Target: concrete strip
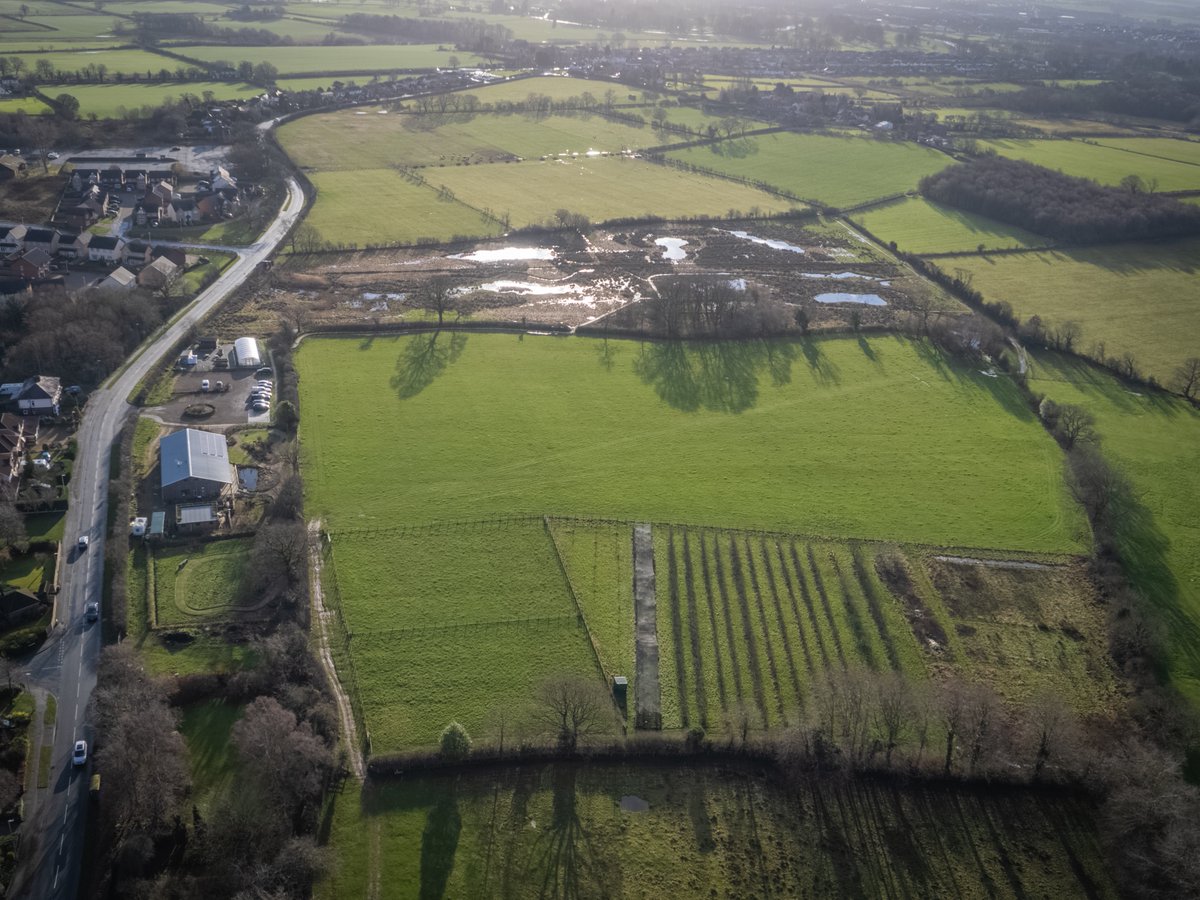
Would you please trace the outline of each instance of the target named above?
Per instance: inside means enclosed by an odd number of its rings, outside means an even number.
[[[652,529],[647,523],[634,526],[633,540],[636,662],[635,689],[635,727],[656,730],[662,728],[661,707],[661,693],[659,679],[659,652],[657,636],[656,591]]]

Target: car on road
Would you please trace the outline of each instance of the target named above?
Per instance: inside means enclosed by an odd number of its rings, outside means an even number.
[[[60,154],[54,151],[51,151],[46,154],[46,158],[49,160],[55,160],[59,158]]]
[[[77,740],[74,745],[72,756],[72,762],[75,767],[86,765],[88,756],[88,746],[86,740]]]
[[[78,550],[82,552],[86,552],[89,546],[90,538],[88,535],[82,535],[78,538],[77,545]]]
[[[201,381],[200,388],[201,392],[207,392],[211,389],[210,379],[204,379]]]
[[[99,617],[99,604],[95,600],[86,605],[85,612],[85,618],[87,622],[96,622]]]
[[[174,146],[170,148],[171,152],[179,151],[181,150],[181,146]]]

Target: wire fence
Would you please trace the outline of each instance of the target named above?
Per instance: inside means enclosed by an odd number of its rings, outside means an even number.
[[[332,649],[338,651],[334,661],[339,671],[339,675],[346,684],[352,714],[362,737],[364,756],[370,756],[370,736],[362,704],[360,683],[350,646],[352,634],[344,617],[343,606],[333,548],[333,541],[323,532],[321,538],[322,577],[321,586],[325,600],[325,610],[333,614],[327,619],[333,624],[329,631]]]

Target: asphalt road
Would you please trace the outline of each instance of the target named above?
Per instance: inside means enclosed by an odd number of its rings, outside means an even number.
[[[64,547],[70,548],[62,567],[55,622],[50,637],[25,669],[25,682],[30,687],[53,693],[58,699],[55,729],[46,731],[46,742],[53,741],[53,767],[49,789],[35,789],[33,816],[26,822],[22,848],[23,862],[11,896],[33,900],[72,900],[78,895],[91,766],[72,767],[71,756],[75,739],[84,738],[91,747],[93,735],[87,719],[89,698],[95,686],[101,640],[100,625],[84,622],[84,607],[92,600],[100,601],[102,592],[110,453],[122,424],[131,410],[127,398],[158,361],[190,329],[234,291],[274,251],[304,208],[303,192],[298,183],[289,178],[287,198],[277,218],[254,245],[239,249],[239,258],[160,335],[136,353],[128,368],[110,384],[89,397],[77,438],[78,450],[71,486]],[[86,552],[76,549],[78,537],[87,534],[91,542]]]

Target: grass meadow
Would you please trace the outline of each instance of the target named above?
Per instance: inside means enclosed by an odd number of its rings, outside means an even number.
[[[247,540],[227,540],[203,544],[197,547],[174,548],[156,553],[153,558],[154,598],[157,622],[160,627],[196,625],[206,621],[227,619],[239,610],[240,595],[250,559],[251,543]]]
[[[1022,319],[1037,315],[1047,324],[1075,321],[1082,327],[1081,349],[1087,350],[1102,341],[1107,356],[1116,358],[1127,352],[1133,353],[1141,370],[1166,382],[1183,360],[1198,353],[1196,335],[1200,333],[1200,306],[1196,302],[1196,271],[1200,256],[1200,240],[1189,239],[1149,244],[1133,243],[1091,248],[990,257],[965,256],[941,263],[951,275],[960,268],[970,275],[973,284],[989,301],[1007,300]]]
[[[1200,530],[1195,515],[1200,497],[1200,412],[1183,401],[1145,388],[1131,389],[1103,370],[1072,359],[1040,353],[1034,358],[1031,387],[1058,402],[1080,404],[1094,414],[1106,457],[1117,463],[1132,480],[1136,493],[1120,517],[1122,529],[1118,536],[1128,573],[1161,618],[1170,653],[1167,675],[1193,702],[1200,702]]]
[[[371,340],[311,339],[298,350],[308,509],[333,531],[514,515],[586,516],[732,527],[768,527],[801,533],[1056,553],[1083,550],[1086,528],[1063,486],[1061,454],[1008,381],[956,365],[923,343],[897,337],[681,345],[588,339],[442,332]],[[382,479],[364,468],[364,459],[403,460]]]
[[[950,157],[937,151],[911,144],[854,137],[839,137],[809,134],[777,133],[754,137],[732,139],[705,146],[670,152],[668,157],[707,169],[772,185],[805,199],[813,199],[832,206],[851,206],[916,188],[921,178],[941,170],[953,162]]]
[[[41,115],[50,113],[52,109],[36,97],[10,98],[0,99],[0,113],[7,114],[12,114],[23,112],[28,115]]]
[[[192,800],[204,816],[210,814],[211,808],[235,783],[238,769],[236,752],[230,740],[232,727],[242,715],[243,707],[238,704],[218,699],[195,702],[184,707],[180,726],[188,751],[192,780]]]
[[[172,47],[172,52],[188,58],[208,63],[226,61],[236,67],[243,59],[255,63],[266,62],[275,66],[281,76],[331,72],[363,72],[437,68],[450,66],[450,57],[456,57],[461,65],[467,66],[480,64],[483,59],[470,52],[439,48],[437,44],[408,44],[404,45],[256,47],[197,45]]]
[[[1021,229],[978,215],[934,203],[920,197],[913,197],[856,213],[853,219],[884,242],[895,241],[901,251],[918,254],[964,252],[974,251],[981,245],[988,250],[1038,246],[1045,243],[1045,239]]]
[[[768,897],[888,896],[980,898],[1002,896],[1115,898],[1094,825],[1094,809],[1070,797],[1047,799],[1020,792],[976,792],[936,787],[897,787],[815,778],[790,790],[736,768],[564,766],[516,768],[480,777],[408,778],[360,787],[350,780],[337,798],[331,822],[331,843],[337,858],[332,873],[314,894],[320,900],[377,897]],[[621,801],[645,801],[642,811],[626,810]]]
[[[1135,154],[1187,163],[1194,166],[1200,166],[1200,141],[1165,138],[1120,138],[1102,137],[1095,141],[1102,146],[1116,149]]]
[[[1172,159],[1132,152],[1107,145],[1122,141],[1127,144],[1134,139],[1106,139],[1105,145],[1075,140],[1048,140],[992,140],[979,142],[980,149],[992,149],[1002,156],[1024,160],[1077,177],[1085,177],[1104,184],[1115,185],[1130,174],[1136,174],[1148,182],[1157,182],[1157,190],[1166,191],[1200,189],[1200,166]]]
[[[464,92],[477,95],[482,103],[517,102],[523,101],[531,94],[547,96],[556,101],[580,98],[587,92],[598,101],[605,102],[608,91],[612,91],[616,103],[623,104],[634,102],[650,102],[650,97],[644,91],[619,83],[559,76],[542,76],[530,78],[519,78],[511,81],[474,88]],[[635,97],[635,101],[630,100],[631,94]]]
[[[23,55],[29,69],[33,70],[39,60],[44,59],[51,64],[56,72],[72,73],[81,70],[90,65],[106,65],[110,76],[120,73],[156,73],[165,68],[173,70],[179,66],[179,61],[143,50],[131,49],[106,49],[81,51],[72,50],[58,51],[42,54],[36,53]],[[54,97],[53,86],[42,88],[44,92]]]
[[[95,113],[99,118],[119,118],[126,112],[136,112],[144,106],[160,107],[166,100],[188,94],[201,97],[210,90],[217,101],[254,96],[262,90],[250,84],[206,81],[202,82],[172,82],[66,85],[43,85],[43,92],[52,97],[65,92],[79,99],[81,114]]]

